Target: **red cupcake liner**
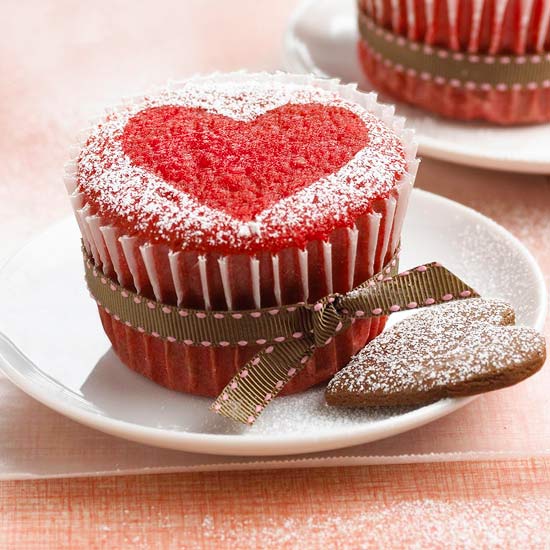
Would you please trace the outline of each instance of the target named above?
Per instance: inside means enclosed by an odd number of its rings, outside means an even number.
[[[505,3],[488,0],[477,2],[462,0],[450,3],[445,0],[415,0],[411,2],[359,0],[359,8],[378,24],[394,33],[425,44],[457,51],[494,55],[503,54],[519,55],[550,51],[550,4],[541,0],[535,0],[532,4],[511,0]],[[483,120],[502,125],[508,125],[546,122],[550,120],[550,87],[544,87],[501,90],[468,89],[421,78],[383,63],[373,55],[365,41],[359,40],[359,58],[366,75],[376,88],[387,93],[396,99],[452,119],[465,120]]]
[[[238,310],[314,301],[333,292],[346,292],[375,274],[393,257],[399,245],[401,230],[418,163],[415,157],[416,147],[411,132],[403,129],[402,120],[393,117],[393,110],[375,104],[376,113],[401,135],[407,155],[408,170],[388,197],[375,202],[371,212],[357,219],[354,227],[335,229],[326,241],[312,240],[304,249],[290,248],[274,253],[222,255],[218,253],[201,253],[190,251],[172,251],[165,244],[150,243],[141,238],[124,235],[118,228],[108,224],[86,203],[83,195],[75,189],[74,165],[68,165],[66,180],[85,247],[103,271],[121,285],[146,296],[168,304],[201,309]],[[260,346],[208,348],[167,341],[138,331],[113,318],[99,306],[99,312],[104,329],[121,361],[133,370],[170,389],[203,396],[217,396],[241,366],[261,350]],[[283,394],[295,393],[326,380],[347,363],[352,355],[383,330],[385,318],[357,320],[345,333],[336,337],[331,344],[317,350],[302,372],[284,388]]]
[[[460,120],[484,120],[497,124],[508,125],[546,122],[550,120],[550,87],[544,87],[533,89],[484,90],[478,89],[472,90],[455,87],[448,83],[437,83],[432,80],[424,80],[419,77],[387,65],[373,54],[365,41],[360,41],[358,47],[361,64],[371,83],[379,90],[387,93],[398,100],[427,110],[449,118]]]

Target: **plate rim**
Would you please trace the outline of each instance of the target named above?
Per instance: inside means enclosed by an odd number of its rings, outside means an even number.
[[[283,437],[276,435],[259,435],[254,438],[242,438],[233,434],[211,434],[171,430],[146,426],[106,416],[97,411],[73,404],[78,397],[71,392],[64,391],[60,385],[36,365],[4,334],[0,331],[0,370],[20,389],[38,401],[61,414],[97,430],[129,440],[149,445],[178,450],[216,455],[251,456],[270,456],[293,455],[340,449],[387,438],[416,428],[454,412],[479,396],[445,399],[398,416],[380,420],[373,424],[360,424],[336,434],[306,436],[302,433]],[[442,196],[416,188],[414,193],[431,202],[431,207],[437,207],[438,202],[456,209],[464,215],[472,216],[482,223],[491,226],[492,230],[518,250],[529,266],[537,282],[536,293],[539,299],[538,315],[532,326],[540,331],[545,323],[547,308],[547,290],[542,272],[534,257],[521,241],[498,223],[472,208]],[[37,234],[0,266],[0,279],[11,263],[46,232],[58,224],[65,222],[69,218],[63,218]],[[47,391],[43,391],[42,384],[25,374],[26,369],[36,372],[40,377],[40,382],[46,381],[50,386]],[[5,357],[9,353],[16,354],[24,367],[18,368]],[[60,399],[59,394],[72,397],[70,399]]]
[[[420,153],[434,159],[450,162],[466,166],[527,174],[550,175],[550,160],[533,160],[511,159],[504,156],[484,156],[473,151],[467,151],[451,147],[441,147],[442,142],[436,138],[424,134],[412,125],[411,128],[415,131]],[[298,45],[304,45],[303,41],[299,40],[295,32],[295,28],[307,11],[319,3],[319,0],[302,0],[293,11],[285,29],[283,40],[283,64],[289,71],[301,73],[312,73],[319,77],[340,80],[337,76],[330,75],[316,66],[312,59],[310,67],[305,63],[299,53]],[[467,122],[448,120],[413,106],[392,99],[388,104],[392,105],[415,109],[425,117],[437,123],[440,119],[447,122],[467,125]],[[526,125],[504,127],[487,124],[487,128],[511,132],[519,128],[524,129]],[[405,118],[407,122],[411,119],[407,116],[398,112],[397,115]],[[340,0],[322,0],[336,4]],[[379,93],[373,86],[373,93]],[[550,122],[545,124],[550,126]]]

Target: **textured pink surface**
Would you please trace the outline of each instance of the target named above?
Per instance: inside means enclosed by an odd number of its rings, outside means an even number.
[[[0,542],[3,547],[91,548],[104,542],[112,547],[149,547],[173,542],[219,547],[237,534],[241,543],[303,547],[337,543],[343,548],[386,542],[389,533],[393,547],[409,547],[417,539],[434,548],[453,541],[457,547],[476,548],[494,542],[498,547],[523,548],[543,547],[547,534],[549,459],[499,463],[457,464],[229,474],[210,474],[94,480],[11,483],[2,485]],[[75,132],[103,105],[170,77],[178,78],[199,70],[279,67],[282,30],[294,1],[259,1],[101,2],[85,4],[59,0],[55,2],[9,2],[3,5],[0,39],[0,230],[0,258],[18,247],[30,234],[70,211],[61,180],[62,166]],[[481,398],[461,411],[424,428],[374,445],[372,454],[395,454],[397,448],[422,453],[451,451],[466,440],[463,450],[477,449],[476,454],[462,454],[464,459],[497,446],[504,452],[541,452],[550,447],[547,390],[549,383],[548,366],[538,377],[520,386]],[[68,462],[77,470],[91,457],[110,460],[114,468],[133,460],[140,471],[159,455],[159,451],[112,439],[75,424],[41,407],[4,382],[9,401],[2,401],[0,461],[4,470],[35,473],[40,467],[56,469]],[[550,180],[546,177],[490,172],[426,160],[420,169],[418,186],[450,197],[475,208],[499,221],[529,247],[543,267],[547,283],[550,277]],[[530,403],[518,411],[511,403]],[[171,461],[178,462],[177,453],[169,453]],[[31,410],[37,422],[28,424]]]

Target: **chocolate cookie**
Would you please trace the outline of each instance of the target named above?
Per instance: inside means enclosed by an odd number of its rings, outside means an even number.
[[[325,393],[327,404],[352,407],[415,405],[425,404],[446,397],[468,396],[511,386],[532,375],[542,367],[546,356],[545,341],[542,335],[530,328],[513,326],[515,322],[514,312],[510,305],[500,300],[468,299],[426,309],[394,325],[365,347],[329,383]]]

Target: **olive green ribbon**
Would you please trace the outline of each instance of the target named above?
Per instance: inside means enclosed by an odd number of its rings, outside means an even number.
[[[171,342],[179,342],[189,346],[218,347],[261,346],[261,350],[237,372],[211,406],[212,411],[251,425],[283,387],[303,369],[317,348],[325,346],[357,320],[385,316],[399,311],[416,309],[455,300],[479,296],[474,290],[438,263],[432,263],[398,274],[397,255],[376,275],[346,294],[332,294],[312,304],[302,303],[260,309],[233,311],[200,310],[169,305],[145,297],[121,286],[105,275],[83,247],[86,281],[92,297],[114,319],[137,331]]]
[[[359,32],[371,52],[376,58],[398,70],[426,80],[433,80],[437,83],[449,83],[453,86],[484,90],[493,89],[501,90],[526,88],[533,89],[543,86],[550,87],[550,52],[540,54],[522,55],[495,55],[473,54],[429,46],[424,43],[410,40],[394,33],[378,25],[360,9],[359,14]]]

